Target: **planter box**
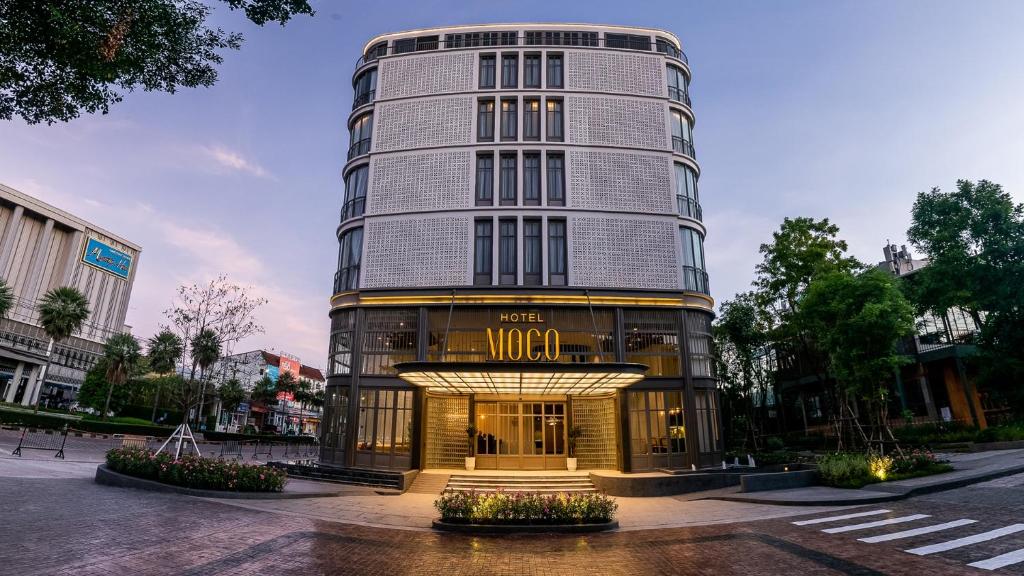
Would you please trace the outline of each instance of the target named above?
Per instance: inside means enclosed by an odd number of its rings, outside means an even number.
[[[445,522],[440,520],[433,520],[432,527],[437,530],[464,533],[486,534],[543,533],[591,533],[618,529],[619,525],[617,519],[604,523],[574,524],[534,524],[517,525],[509,524],[470,524]]]

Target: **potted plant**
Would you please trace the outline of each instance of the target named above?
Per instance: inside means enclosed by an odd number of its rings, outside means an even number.
[[[578,438],[582,435],[583,431],[582,427],[578,425],[574,425],[567,430],[569,455],[566,460],[567,468],[568,471],[577,471],[577,459],[575,456],[576,443]]]
[[[475,425],[471,424],[467,427],[466,432],[468,439],[468,454],[465,459],[465,467],[467,471],[473,471],[475,468],[475,446],[477,431]]]

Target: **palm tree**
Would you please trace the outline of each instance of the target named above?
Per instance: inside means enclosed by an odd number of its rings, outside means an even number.
[[[40,323],[50,340],[48,345],[45,365],[39,376],[37,393],[34,412],[38,411],[46,375],[51,364],[51,358],[53,349],[56,344],[66,339],[81,328],[89,316],[90,312],[88,300],[81,292],[74,288],[65,286],[52,289],[46,293],[40,301],[38,308]]]
[[[207,370],[219,359],[221,351],[221,345],[219,337],[215,331],[209,328],[201,330],[191,341],[191,354],[194,365],[200,368],[200,379],[202,383],[196,417],[196,424],[198,425],[201,417],[205,394]]]
[[[139,343],[135,337],[127,333],[119,333],[108,338],[104,346],[104,354],[107,364],[106,377],[108,388],[102,419],[106,420],[114,386],[124,385],[130,375],[136,368],[141,357],[141,351]]]
[[[307,380],[300,380],[297,385],[294,394],[294,400],[300,404],[299,425],[299,434],[302,434],[304,412],[306,404],[312,402],[314,394],[311,383]]]
[[[13,291],[6,283],[3,279],[0,279],[0,318],[4,318],[13,306],[14,302],[14,296]]]
[[[151,367],[153,371],[163,376],[173,371],[183,352],[183,344],[181,338],[166,328],[148,340],[148,355]],[[161,379],[157,379],[156,389],[151,420],[155,423],[158,404],[163,383]]]

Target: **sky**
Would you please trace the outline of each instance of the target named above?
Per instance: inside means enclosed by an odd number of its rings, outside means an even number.
[[[749,288],[760,247],[786,216],[830,217],[856,257],[877,262],[887,241],[904,244],[915,194],[937,186],[950,190],[958,179],[990,179],[1024,201],[1024,2],[867,1],[581,1],[453,2],[431,1],[348,2],[314,1],[317,15],[260,28],[224,8],[217,8],[210,23],[245,34],[243,49],[225,53],[216,86],[175,93],[130,93],[106,115],[85,116],[66,124],[30,126],[20,121],[0,122],[0,181],[84,218],[142,246],[127,322],[144,339],[159,330],[178,284],[207,281],[221,273],[271,301],[258,314],[266,332],[239,344],[235,351],[263,348],[294,353],[310,366],[325,366],[329,327],[328,310],[337,255],[336,229],[344,188],[340,174],[348,144],[345,125],[352,101],[351,73],[364,43],[375,34],[429,26],[501,22],[582,22],[660,27],[680,36],[693,73],[690,92],[697,120],[694,134],[704,218],[707,226],[706,254],[713,295],[719,302]]]

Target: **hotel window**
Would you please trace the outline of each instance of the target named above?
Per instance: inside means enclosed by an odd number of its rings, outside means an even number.
[[[524,88],[541,88],[541,56],[538,54],[529,54],[524,57]]]
[[[649,36],[626,34],[615,34],[605,33],[606,47],[611,48],[619,48],[648,51],[651,50],[651,40]]]
[[[647,376],[677,376],[681,375],[679,337],[678,312],[635,310],[624,310],[624,326],[626,362],[649,365]]]
[[[410,449],[412,442],[412,428],[413,392],[406,390],[401,391],[367,388],[359,391],[359,416],[356,437],[356,447],[355,464],[360,467],[380,469],[407,469],[410,464]]]
[[[330,341],[330,351],[329,374],[333,375],[350,374],[352,357],[355,314],[353,310],[339,312],[332,320],[332,331]]]
[[[345,462],[346,433],[348,410],[348,388],[339,386],[327,388],[324,397],[323,409],[324,413],[323,420],[323,444],[321,452],[321,460],[343,466]]]
[[[387,41],[376,44],[370,47],[365,53],[363,58],[365,62],[371,62],[387,54]]]
[[[548,251],[549,285],[558,286],[567,286],[567,248],[566,225],[565,220],[548,219]]]
[[[499,283],[503,285],[513,285],[517,283],[517,224],[515,219],[500,219],[499,224]]]
[[[524,219],[523,224],[524,279],[524,285],[540,285],[542,282],[542,249],[541,220],[537,219]]]
[[[360,216],[364,214],[367,188],[368,170],[368,166],[364,165],[350,172],[346,178],[346,187],[345,198],[342,209],[341,218],[342,222],[349,219]]]
[[[705,268],[702,238],[698,232],[688,227],[680,227],[683,255],[683,289],[685,290],[709,294],[708,279]]]
[[[477,120],[478,136],[479,141],[494,141],[494,100],[492,99],[478,101],[478,116]]]
[[[524,102],[524,140],[531,140],[535,141],[540,140],[540,101],[536,99],[526,99]]]
[[[517,100],[514,98],[501,100],[501,139],[506,141],[517,140],[518,115],[517,112]]]
[[[392,54],[399,54],[413,52],[416,50],[416,38],[408,38],[393,41],[392,48]]]
[[[666,39],[661,37],[656,37],[656,48],[657,52],[664,53],[676,58],[681,58],[682,53],[675,45],[675,44]]]
[[[565,201],[564,156],[560,153],[547,153],[547,204],[551,206],[565,206]]]
[[[561,141],[564,139],[563,130],[563,101],[555,99],[547,99],[546,104],[547,116],[546,120],[547,136],[547,140],[552,141]]]
[[[364,72],[358,76],[354,84],[355,90],[355,95],[353,101],[353,109],[371,102],[374,100],[377,80],[377,68],[373,68]]]
[[[712,338],[710,317],[705,314],[693,312],[686,312],[688,339],[688,348],[690,360],[690,371],[692,377],[713,377],[712,360]]]
[[[502,56],[502,88],[514,88],[518,87],[518,55],[514,54],[506,54]]]
[[[718,395],[715,389],[697,389],[695,394],[698,446],[702,463],[706,462],[710,464],[717,460],[717,455],[721,452],[722,448],[718,425]]]
[[[692,143],[692,136],[690,123],[688,118],[680,111],[672,109],[671,114],[672,138],[673,149],[677,152],[695,158]]]
[[[475,220],[474,263],[474,285],[492,285],[493,236],[493,222],[489,219]]]
[[[499,205],[517,205],[517,159],[515,153],[510,154],[501,154],[500,158]]]
[[[493,205],[493,185],[494,179],[493,154],[481,154],[477,156],[476,175],[476,184],[475,201],[476,205]]]
[[[335,280],[335,292],[341,292],[358,289],[359,280],[363,230],[360,226],[347,231],[341,236],[339,252],[339,265]]]
[[[668,391],[630,391],[628,398],[630,439],[631,437],[632,467],[634,471],[648,470],[671,467],[682,467],[686,446],[682,392],[677,390]]]
[[[496,56],[493,54],[484,54],[480,56],[479,65],[479,89],[491,89],[495,88]]]
[[[541,204],[541,158],[539,153],[524,153],[523,158],[524,171],[523,178],[523,201],[524,205],[529,205],[536,206]]]
[[[350,147],[348,153],[348,159],[369,153],[371,145],[372,127],[372,114],[364,114],[354,121],[350,130]]]
[[[560,54],[549,54],[547,57],[547,88],[563,88],[563,56]]]
[[[685,73],[679,68],[672,65],[667,65],[667,71],[669,99],[689,105],[690,103],[688,96],[688,82]]]
[[[415,361],[417,356],[418,310],[414,309],[374,309],[365,311],[361,355],[361,373],[377,375],[394,374],[394,364],[407,361]]]
[[[697,189],[697,179],[695,171],[689,166],[681,163],[674,163],[675,175],[675,179],[678,213],[682,216],[693,218],[698,220],[702,220],[702,211],[699,203],[699,199]]]

